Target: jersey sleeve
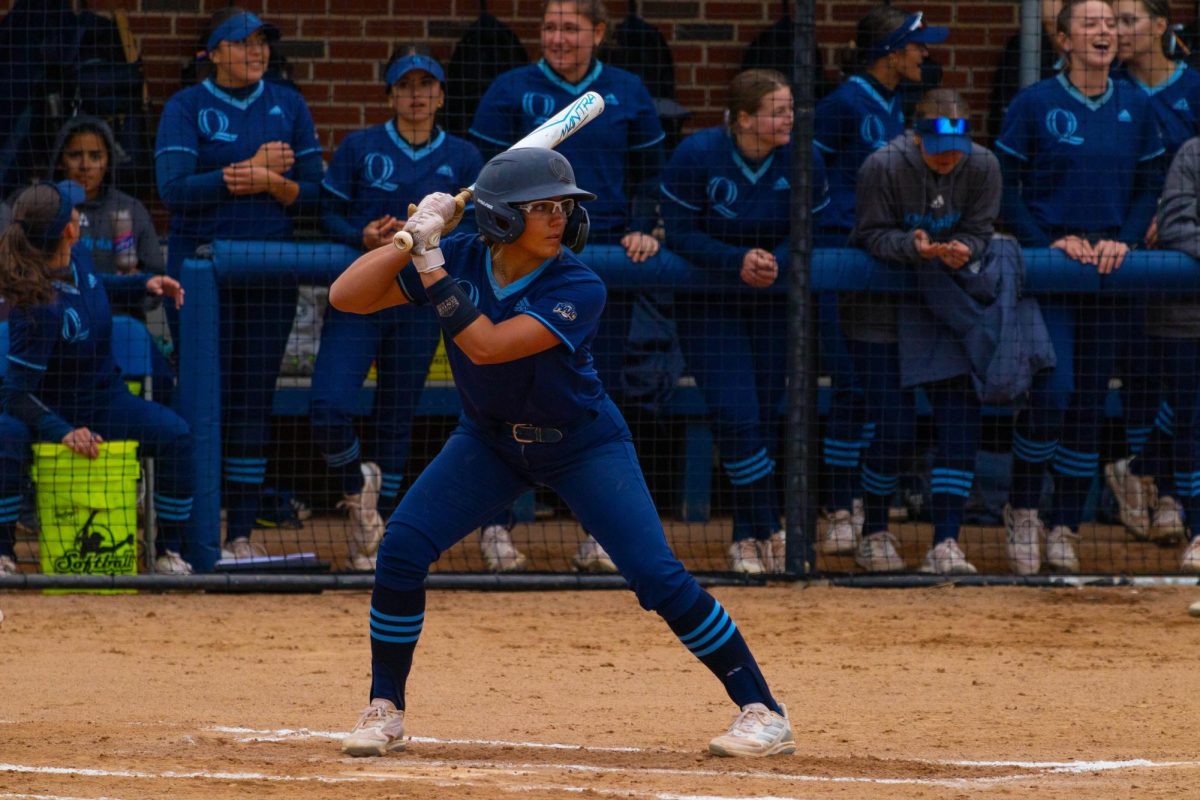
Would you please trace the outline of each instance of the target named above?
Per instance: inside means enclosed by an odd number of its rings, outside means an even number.
[[[590,278],[556,284],[531,301],[523,313],[536,319],[551,331],[571,352],[575,352],[596,328],[605,303],[606,290],[599,278],[592,276]]]
[[[323,176],[322,187],[328,192],[345,201],[354,201],[356,194],[356,187],[355,176],[358,157],[358,132],[347,137],[335,151]]]
[[[631,94],[635,104],[634,114],[631,120],[628,138],[628,145],[631,150],[640,150],[653,147],[665,140],[665,135],[652,98],[642,82],[634,77]]]
[[[1030,123],[1031,108],[1028,91],[1021,91],[1011,102],[1004,116],[999,137],[995,143],[995,148],[1023,162],[1028,162],[1034,150],[1034,143]]]
[[[1161,132],[1149,101],[1147,101],[1144,110],[1140,116],[1141,122],[1140,136],[1139,161],[1144,162],[1162,156],[1166,152]]]
[[[813,121],[813,145],[824,153],[832,154],[838,152],[841,148],[843,118],[847,112],[836,96],[831,95],[818,103]]]
[[[14,309],[9,320],[9,338],[8,367],[2,391],[3,403],[6,411],[20,420],[45,441],[59,442],[73,427],[38,398],[38,393],[47,370],[57,340],[58,324],[52,311],[44,306],[31,309]]]
[[[507,148],[517,140],[513,130],[520,117],[519,109],[514,107],[508,86],[512,81],[507,73],[489,86],[480,101],[470,127],[469,132],[478,144],[480,150],[485,154],[493,155]]]
[[[295,120],[293,128],[291,145],[297,162],[312,154],[320,157],[322,153],[322,148],[316,133],[313,119],[310,111],[302,96],[297,93],[294,100],[296,104]]]

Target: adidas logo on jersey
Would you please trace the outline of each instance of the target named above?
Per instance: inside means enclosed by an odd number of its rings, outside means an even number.
[[[930,206],[931,209],[940,209],[944,207],[945,203],[943,196],[939,194],[931,201]]]
[[[606,107],[609,106],[615,106],[619,105],[619,101],[615,95],[610,93],[604,97]]]
[[[268,114],[269,115],[275,115],[282,116],[283,112],[281,108],[277,105],[272,107]]]
[[[1117,117],[1117,122],[1132,122],[1132,117],[1127,110],[1122,109]]]
[[[787,190],[790,189],[790,184],[786,177],[782,177],[778,178],[774,184],[773,189],[777,191]]]
[[[1190,107],[1186,99],[1182,98],[1173,105],[1173,109],[1176,110],[1185,112],[1190,111]]]
[[[436,170],[436,174],[447,178],[453,181],[454,175],[451,165],[442,165]]]

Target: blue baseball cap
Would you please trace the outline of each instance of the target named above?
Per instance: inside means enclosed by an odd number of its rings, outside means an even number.
[[[424,71],[430,74],[444,86],[446,81],[444,72],[438,61],[429,56],[418,54],[413,54],[398,59],[388,66],[385,77],[385,82],[388,89],[410,72],[418,70]]]
[[[13,222],[23,229],[31,244],[44,253],[50,253],[60,240],[65,229],[70,222],[74,208],[86,200],[86,193],[82,186],[73,181],[63,180],[56,184],[39,183],[34,185],[21,192],[34,192],[46,187],[52,187],[59,195],[59,203],[53,218],[42,225],[33,220],[14,218]]]
[[[264,22],[255,14],[243,11],[231,16],[214,29],[209,36],[206,45],[208,51],[215,50],[221,41],[242,42],[252,34],[261,30],[269,43],[279,40],[281,31],[275,26]]]
[[[870,58],[876,59],[896,51],[903,50],[908,43],[935,44],[944,42],[949,37],[949,28],[941,26],[926,26],[923,19],[923,12],[918,12],[907,17],[901,25],[873,46],[870,51]]]
[[[972,142],[969,132],[970,128],[969,121],[963,117],[958,119],[942,117],[918,119],[914,125],[914,131],[920,135],[922,148],[928,155],[936,155],[950,151],[971,152]]]

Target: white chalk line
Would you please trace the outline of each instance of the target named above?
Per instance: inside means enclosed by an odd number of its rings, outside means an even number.
[[[120,799],[105,796],[97,797],[82,797],[42,794],[18,793],[0,793],[0,800],[118,800]]]

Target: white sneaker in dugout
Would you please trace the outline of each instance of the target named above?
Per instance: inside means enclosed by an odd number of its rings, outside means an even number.
[[[484,528],[481,533],[480,540],[480,551],[489,571],[499,573],[514,572],[524,570],[526,562],[526,556],[516,549],[512,542],[510,533],[503,525],[492,525]]]
[[[729,562],[731,571],[742,574],[763,574],[767,569],[760,556],[756,540],[751,537],[733,542],[729,549]]]
[[[571,561],[578,571],[600,573],[614,573],[618,571],[616,566],[602,546],[590,535],[582,542],[576,554]]]
[[[884,530],[862,537],[855,555],[855,562],[866,571],[875,573],[888,572],[898,572],[905,570],[905,564],[898,552],[898,543],[895,536],[890,531]]]
[[[1006,531],[1006,551],[1010,566],[1014,574],[1021,576],[1036,575],[1040,569],[1040,551],[1042,527],[1036,509],[1016,508],[1006,505],[1004,509],[1004,519]]]
[[[852,513],[844,509],[838,509],[826,517],[826,528],[820,546],[820,552],[827,555],[838,555],[853,554],[856,550],[859,538],[856,531]]]
[[[362,490],[357,494],[344,496],[343,500],[338,503],[337,507],[348,512],[351,524],[351,546],[350,556],[351,566],[357,571],[373,571],[376,551],[385,531],[385,525],[378,511],[378,505],[381,482],[381,469],[373,462],[361,462],[361,469],[364,481]]]
[[[182,558],[178,552],[168,550],[164,550],[155,560],[155,571],[157,574],[170,575],[189,575],[193,574],[193,570],[190,564]]]
[[[10,575],[14,575],[19,574],[19,570],[15,560],[11,557],[6,555],[0,555],[0,577]]]
[[[1200,535],[1193,537],[1184,551],[1181,560],[1181,571],[1187,573],[1195,574],[1200,572]]]
[[[1184,538],[1186,534],[1186,529],[1182,507],[1171,495],[1159,497],[1155,506],[1152,520],[1149,531],[1149,539],[1155,543],[1166,544]]]
[[[342,740],[342,753],[356,757],[384,756],[387,752],[403,750],[406,746],[403,738],[404,726],[404,711],[397,709],[391,701],[377,698],[362,712],[357,723],[351,733]]]
[[[865,523],[865,506],[862,498],[853,498],[852,502],[851,515],[853,530],[856,540],[862,536]]]
[[[1062,525],[1057,525],[1046,535],[1046,561],[1051,568],[1059,572],[1076,573],[1081,569],[1076,549],[1076,544],[1080,539],[1079,535],[1072,532],[1069,527]]]
[[[928,574],[953,575],[964,575],[977,574],[977,570],[967,559],[955,539],[946,539],[930,549],[925,556],[920,572]]]
[[[714,755],[730,757],[760,757],[795,753],[796,748],[792,729],[785,707],[780,703],[783,715],[773,712],[760,702],[744,706],[733,722],[728,731],[710,741],[709,749]]]
[[[1131,459],[1121,459],[1105,465],[1104,470],[1105,481],[1117,503],[1120,522],[1135,539],[1144,540],[1148,539],[1150,525],[1149,504],[1143,480],[1131,471]]]
[[[267,556],[264,546],[245,537],[239,537],[226,543],[226,547],[221,549],[221,559],[238,561]]]
[[[786,531],[782,529],[773,533],[770,538],[759,544],[765,557],[764,562],[769,572],[778,574],[786,572]]]

